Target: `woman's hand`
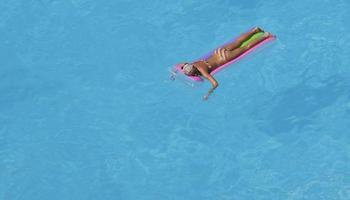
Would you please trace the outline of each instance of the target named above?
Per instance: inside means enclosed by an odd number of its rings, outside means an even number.
[[[174,69],[169,69],[170,75],[169,79],[173,81],[175,80],[176,72],[176,70]]]
[[[218,83],[212,75],[208,73],[208,70],[203,68],[197,68],[200,72],[202,76],[209,80],[212,85],[212,88],[208,91],[207,96],[206,94],[203,98],[203,100],[207,100],[212,92],[214,91],[214,89],[218,87]]]
[[[208,100],[209,97],[212,92],[213,94],[213,92],[216,87],[212,87],[214,88],[211,88],[208,92],[203,98],[203,100]]]
[[[171,74],[169,78],[170,80],[174,81],[175,79],[175,75],[173,74]]]

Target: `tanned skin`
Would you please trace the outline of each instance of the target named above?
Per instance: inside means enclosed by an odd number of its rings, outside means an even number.
[[[212,86],[207,93],[202,99],[207,100],[211,93],[218,87],[218,83],[214,77],[210,73],[222,65],[236,58],[257,44],[271,35],[265,31],[265,34],[260,37],[253,40],[250,44],[243,47],[240,47],[242,43],[250,38],[250,37],[259,32],[264,32],[258,26],[250,31],[241,35],[240,37],[231,43],[228,44],[221,48],[222,51],[220,53],[224,55],[226,59],[221,59],[218,55],[213,53],[209,58],[204,61],[200,60],[192,63],[195,68],[200,72],[200,75],[207,79],[212,85]],[[208,63],[211,67],[210,69]]]

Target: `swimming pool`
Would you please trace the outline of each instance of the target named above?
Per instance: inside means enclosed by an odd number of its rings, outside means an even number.
[[[0,199],[12,200],[99,199],[136,200],[198,199],[219,200],[264,199],[318,199],[350,199],[350,78],[350,50],[349,36],[350,2],[345,0],[272,1],[252,0],[248,2],[223,0],[211,1],[130,1],[126,0],[110,1],[75,0],[67,1],[43,0],[2,0],[0,7]],[[177,62],[194,60],[256,24],[278,36],[277,40],[216,75],[220,86],[206,103],[201,100],[209,86],[208,82],[194,89],[178,81],[168,81],[168,68]]]

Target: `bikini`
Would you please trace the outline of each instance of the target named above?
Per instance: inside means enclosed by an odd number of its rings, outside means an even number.
[[[220,61],[225,62],[227,58],[226,57],[226,49],[224,48],[218,48],[214,50],[214,55],[216,55],[219,59]]]
[[[226,49],[222,48],[219,48],[215,49],[213,54],[217,56],[221,62],[226,62],[226,52],[225,54]],[[212,69],[213,67],[209,64],[207,60],[198,60],[201,61],[205,64],[207,65],[208,69]]]

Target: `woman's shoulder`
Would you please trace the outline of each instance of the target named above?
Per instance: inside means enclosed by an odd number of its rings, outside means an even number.
[[[204,65],[202,64],[206,65],[203,63],[203,60],[198,60],[194,62],[193,61],[193,65],[198,66],[196,67],[201,67]]]

